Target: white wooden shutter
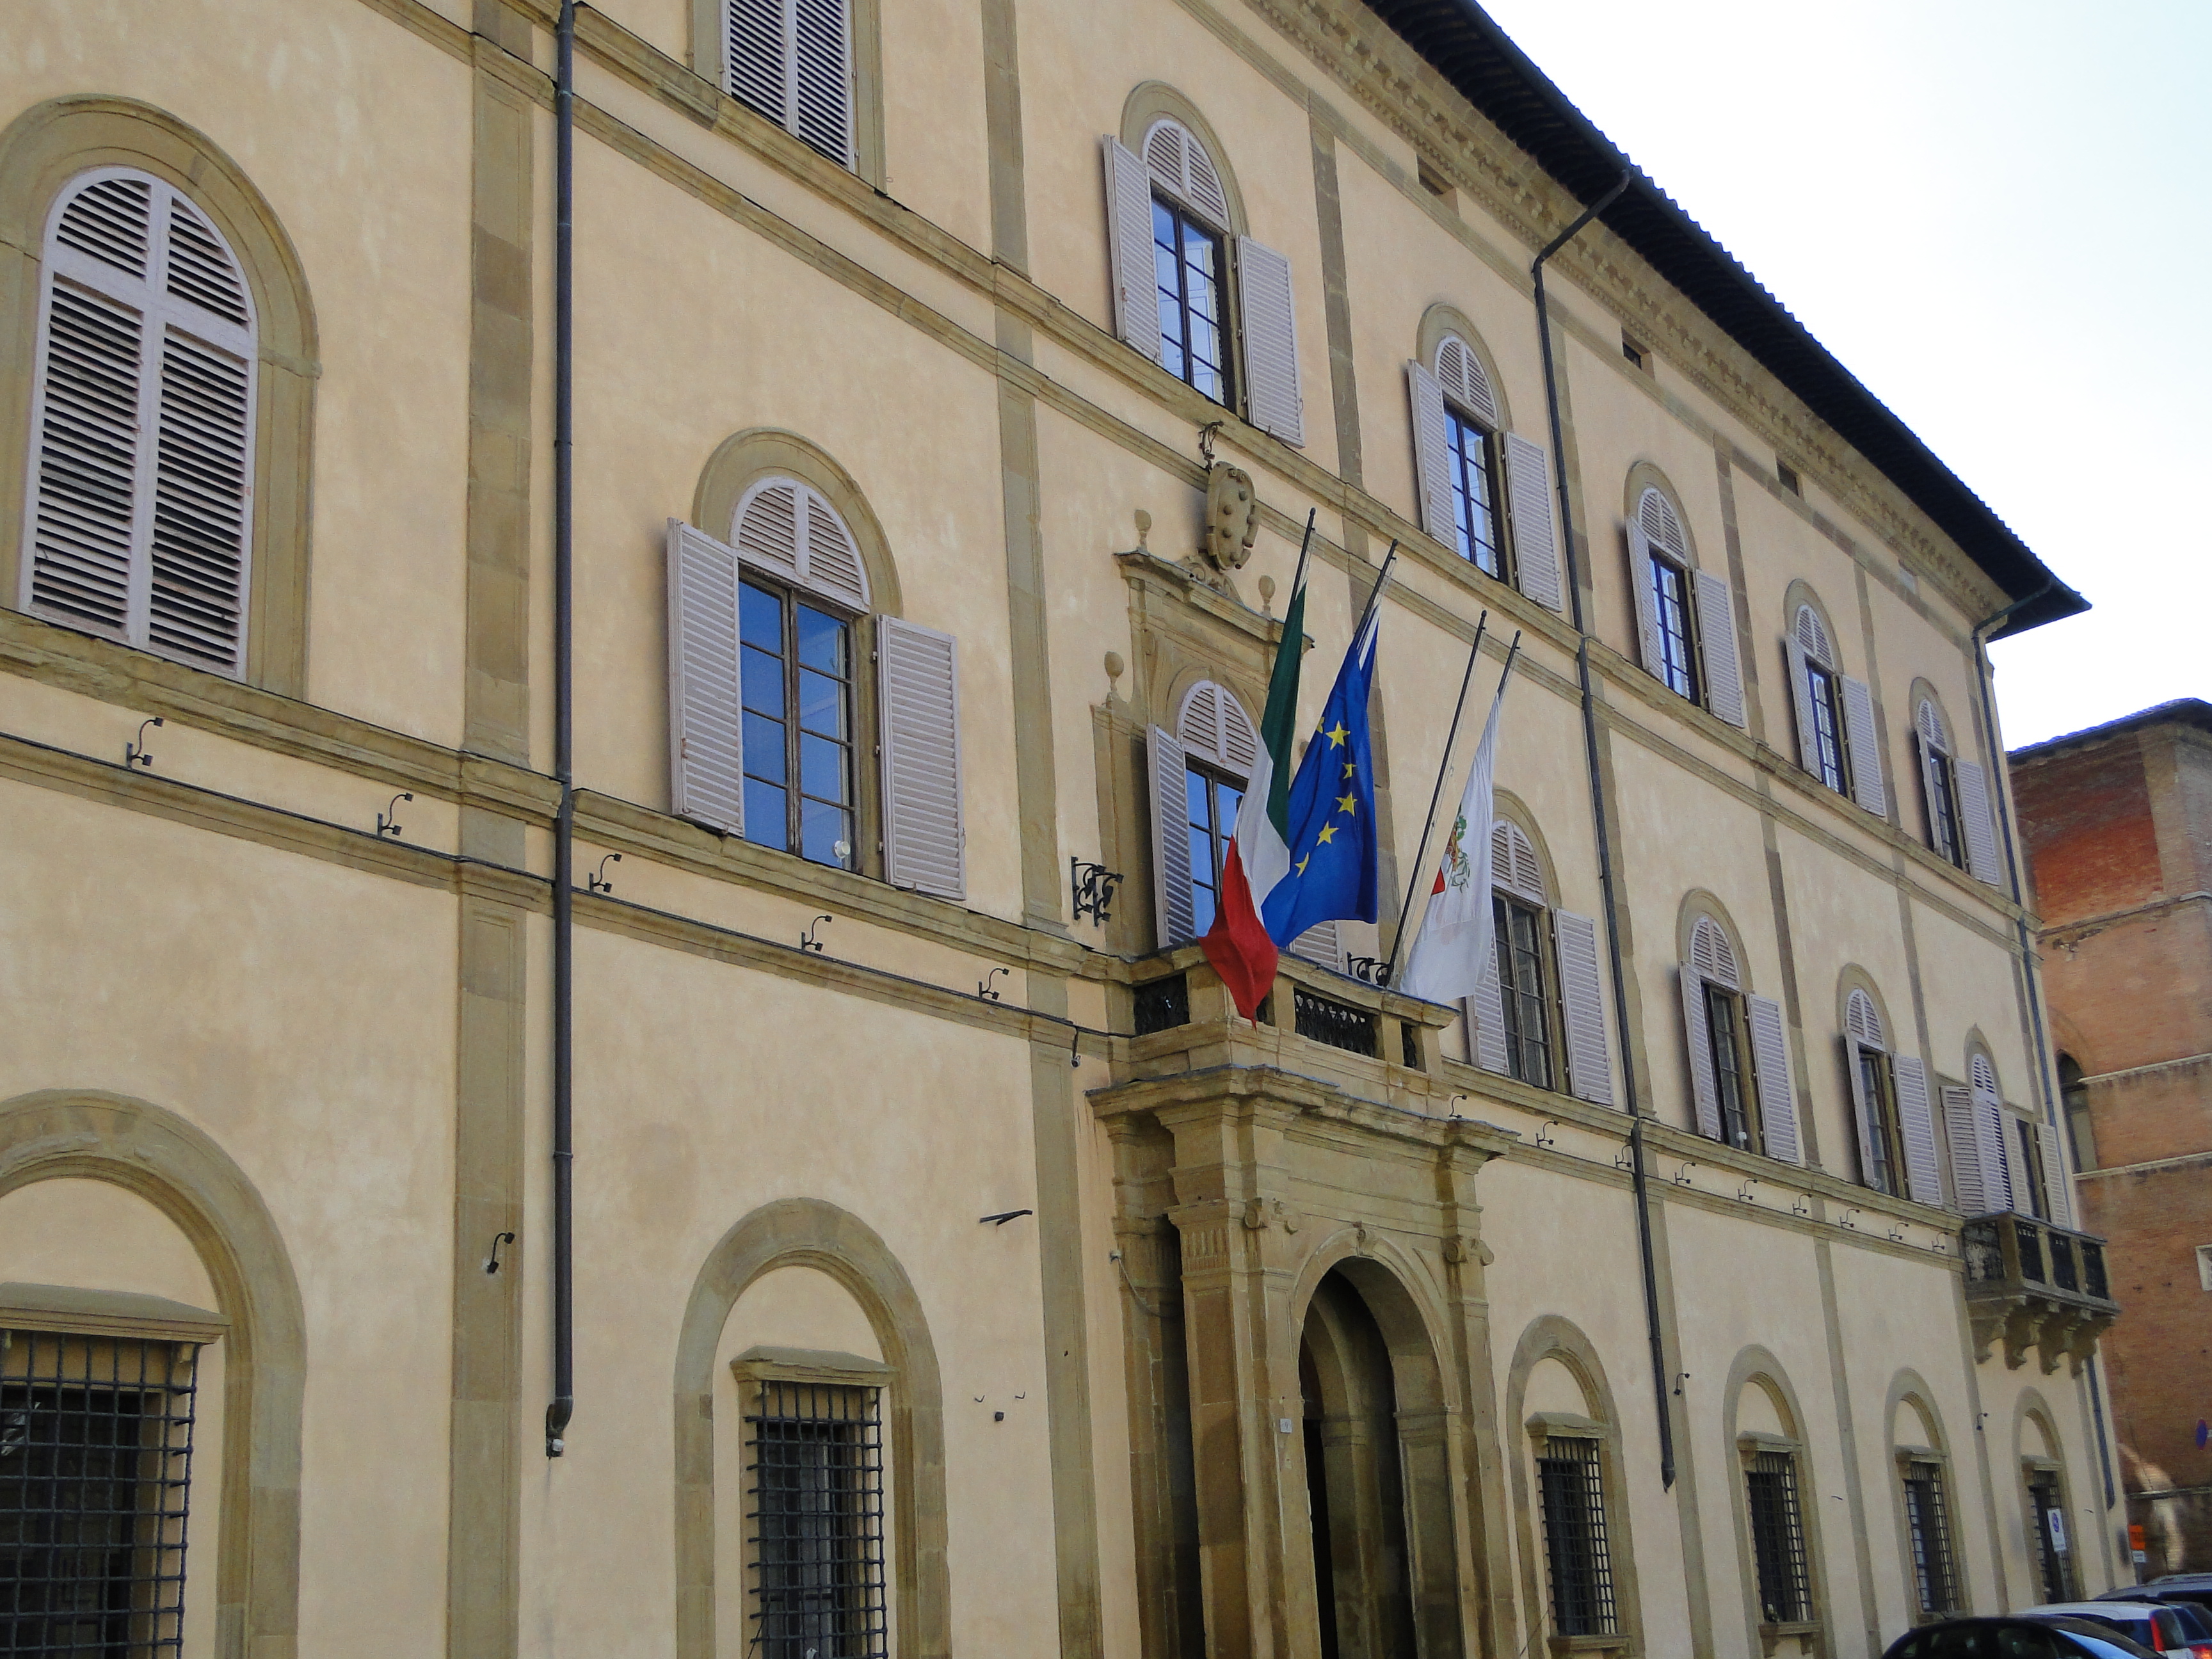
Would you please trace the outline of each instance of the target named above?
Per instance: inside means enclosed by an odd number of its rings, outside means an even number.
[[[1287,954],[1339,973],[1346,972],[1346,957],[1337,923],[1333,921],[1316,924],[1292,940]]]
[[[1703,979],[1694,964],[1680,963],[1678,979],[1692,1090],[1693,1113],[1697,1131],[1710,1139],[1721,1139],[1723,1128],[1711,1046],[1709,1015],[1705,1006]]]
[[[854,165],[849,20],[845,0],[791,0],[791,45],[793,67],[791,131],[799,137],[843,167]]]
[[[1965,839],[1970,872],[1978,879],[1995,886],[2002,881],[2002,871],[1996,836],[1990,785],[1986,773],[1978,764],[1954,759],[1953,769],[1957,784],[1961,830]]]
[[[1611,1107],[1614,1103],[1602,1012],[1602,986],[1598,963],[1595,922],[1585,916],[1555,909],[1552,914],[1572,1094],[1583,1101]]]
[[[2010,1166],[2010,1150],[2007,1142],[2008,1115],[1996,1097],[1990,1097],[1984,1101],[1977,1116],[1976,1127],[1984,1180],[1984,1196],[1992,1210],[2014,1210],[2019,1206]]]
[[[681,520],[670,518],[666,530],[671,810],[676,815],[736,836],[743,831],[742,725],[738,615],[738,560],[734,550]]]
[[[788,126],[790,96],[787,0],[725,0],[726,91],[773,121]]]
[[[250,497],[252,419],[250,364],[233,354],[204,343],[173,326],[161,339],[148,612],[148,641],[154,649],[228,674],[242,673]]]
[[[1849,753],[1852,794],[1858,805],[1877,817],[1887,816],[1887,793],[1870,688],[1867,683],[1843,676],[1841,679],[1844,733]]]
[[[1122,341],[1157,363],[1162,352],[1158,301],[1150,181],[1145,163],[1111,137],[1103,137],[1111,276],[1116,332]]]
[[[1483,964],[1477,990],[1463,1001],[1471,1036],[1471,1052],[1479,1068],[1502,1075],[1510,1074],[1510,1066],[1504,1030],[1502,992],[1494,951]]]
[[[1747,727],[1730,587],[1725,580],[1701,570],[1696,574],[1695,582],[1706,689],[1711,713],[1739,728]]]
[[[29,532],[31,556],[24,560],[21,603],[26,609],[73,626],[124,638],[130,618],[143,414],[142,319],[128,307],[102,296],[53,283],[42,323],[33,422],[38,447]]]
[[[1631,519],[1626,527],[1629,554],[1629,581],[1636,619],[1639,656],[1642,665],[1654,677],[1664,680],[1664,662],[1656,595],[1652,585],[1652,551],[1647,533],[1638,521]]]
[[[951,636],[885,615],[878,618],[878,672],[886,880],[953,901],[964,898],[964,831],[961,785],[957,643]]]
[[[1237,272],[1243,317],[1247,407],[1251,423],[1292,446],[1304,446],[1303,419],[1291,265],[1287,258],[1247,236],[1237,238]]]
[[[2033,1126],[2042,1155],[2050,1217],[2054,1225],[2070,1230],[2074,1225],[2070,1188],[2058,1139],[2051,1127],[2039,1121]]]
[[[1807,652],[1795,635],[1785,637],[1784,650],[1792,696],[1792,705],[1800,767],[1817,778],[1821,775]]]
[[[1441,387],[1436,378],[1417,361],[1408,361],[1407,368],[1414,443],[1415,469],[1423,530],[1449,549],[1457,550],[1456,526],[1449,473],[1449,428]]]
[[[1228,204],[1218,172],[1204,143],[1187,128],[1171,118],[1161,118],[1148,131],[1142,146],[1152,179],[1171,197],[1190,208],[1216,229],[1226,230],[1231,223]]]
[[[1152,830],[1158,948],[1164,950],[1192,940],[1196,935],[1188,828],[1186,751],[1176,736],[1156,725],[1149,732],[1148,755],[1152,802]]]
[[[1747,994],[1746,1000],[1765,1154],[1781,1162],[1801,1164],[1802,1158],[1782,1006],[1775,1000]]]
[[[1861,1044],[1848,1035],[1842,1040],[1859,1153],[1859,1177],[1860,1184],[1872,1186],[1872,1176],[1875,1164],[1873,1134],[1872,1103],[1868,1099],[1861,1062]]]
[[[1970,1217],[1989,1212],[1994,1206],[1989,1202],[1976,1092],[1966,1085],[1945,1083],[1940,1090],[1946,1138],[1950,1155],[1954,1190],[1960,1212]]]
[[[1917,1057],[1897,1054],[1892,1061],[1910,1196],[1917,1202],[1940,1207],[1943,1202],[1943,1192],[1930,1107],[1927,1073],[1923,1062]]]
[[[1475,352],[1458,335],[1447,333],[1438,343],[1435,357],[1435,377],[1444,393],[1486,426],[1494,429],[1501,424],[1487,374]]]
[[[1512,529],[1514,556],[1519,587],[1527,596],[1559,613],[1565,611],[1547,454],[1543,447],[1514,433],[1502,434],[1507,501]]]

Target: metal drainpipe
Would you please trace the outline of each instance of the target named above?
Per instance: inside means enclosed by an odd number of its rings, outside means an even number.
[[[2008,605],[1975,624],[1970,633],[1981,696],[1982,722],[1992,766],[1999,771],[1991,788],[2002,834],[2011,896],[2020,913],[2015,922],[2036,1051],[2035,1066],[2044,1087],[2045,1120],[2053,1130],[2051,1152],[2065,1170],[2068,1138],[2059,1120],[2063,1093],[2054,1073],[2045,1069],[2053,1058],[2043,1011],[2033,935],[2026,920],[2024,884],[2010,808],[2008,763],[1995,722],[1993,672],[1985,650],[1990,631],[2023,608],[2041,599],[2060,585],[2054,574],[2037,591]],[[2093,1354],[2087,1363],[2088,1382],[2100,1454],[2100,1472],[2107,1510],[2117,1500],[2096,1359]]]
[[[574,842],[572,556],[573,527],[573,240],[574,82],[574,0],[562,0],[556,34],[556,214],[555,253],[554,562],[555,599],[555,772],[560,792],[553,858],[553,1073],[552,1133],[553,1188],[553,1395],[546,1413],[546,1455],[561,1456],[574,1408],[573,1157],[572,1087],[573,1030],[573,860]]]
[[[1556,369],[1550,337],[1544,270],[1546,263],[1631,185],[1636,176],[1632,170],[1543,247],[1531,265],[1571,619],[1579,637],[1577,663],[1583,726],[1617,1029],[1621,1036],[1623,1097],[1631,1121],[1632,1169],[1647,1331],[1656,1401],[1662,1486],[1670,1489],[1675,1474],[1668,1368],[1664,1351],[1651,1232],[1644,1125],[1636,1091],[1614,870],[1598,741],[1593,674],[1576,557],[1571,506]]]

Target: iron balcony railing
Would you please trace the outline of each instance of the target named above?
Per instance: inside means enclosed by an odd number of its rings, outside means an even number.
[[[2000,1331],[2004,1335],[2008,1364],[2020,1365],[2030,1346],[2041,1349],[2045,1370],[2053,1370],[2063,1357],[2079,1365],[2119,1310],[2111,1297],[2103,1240],[2011,1211],[1969,1218],[1960,1228],[1967,1302],[1984,1350]]]

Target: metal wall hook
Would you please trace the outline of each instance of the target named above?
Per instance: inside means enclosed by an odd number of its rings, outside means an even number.
[[[609,862],[621,862],[623,855],[619,852],[607,854],[600,861],[597,870],[587,876],[587,891],[611,893],[614,890],[612,881],[605,874]]]
[[[504,1231],[495,1235],[492,1243],[490,1254],[483,1267],[486,1275],[495,1274],[500,1271],[502,1265],[500,1254],[502,1244],[512,1244],[517,1237],[513,1231]]]
[[[1758,1185],[1758,1178],[1754,1176],[1746,1176],[1735,1195],[1739,1200],[1752,1204],[1757,1201],[1753,1189]]]
[[[1858,1208],[1853,1208],[1847,1211],[1838,1218],[1838,1225],[1854,1231],[1858,1230],[1856,1218],[1862,1212]]]
[[[1683,1397],[1686,1385],[1691,1376],[1688,1371],[1683,1370],[1677,1373],[1673,1391],[1674,1397]]]
[[[993,988],[998,976],[1009,974],[1010,969],[1003,966],[991,968],[984,980],[978,984],[976,994],[980,1000],[1000,1000],[1000,994]]]
[[[978,1224],[990,1224],[998,1226],[1002,1226],[1013,1219],[1034,1214],[1034,1210],[1023,1208],[990,1214],[980,1217]]]
[[[1800,1198],[1793,1199],[1791,1212],[1796,1215],[1810,1217],[1811,1213],[1811,1195],[1808,1192]]]
[[[1613,1160],[1613,1167],[1626,1171],[1632,1171],[1634,1168],[1633,1143],[1625,1140],[1620,1146]]]
[[[1686,1160],[1680,1164],[1672,1179],[1674,1184],[1686,1186],[1692,1185],[1691,1178],[1686,1172],[1698,1165],[1695,1160]]]
[[[1468,1095],[1462,1093],[1450,1096],[1449,1116],[1453,1119],[1459,1119],[1462,1115],[1458,1109],[1458,1102],[1472,1098]]]
[[[1554,1135],[1547,1136],[1546,1130],[1559,1127],[1560,1120],[1553,1118],[1540,1127],[1534,1142],[1534,1147],[1544,1148],[1556,1146],[1559,1139]]]
[[[164,717],[155,716],[143,721],[135,741],[126,744],[126,768],[142,767],[150,769],[154,763],[153,757],[145,747],[145,735],[149,727],[160,728],[165,725]]]
[[[1073,919],[1079,921],[1088,917],[1101,927],[1110,919],[1110,908],[1118,887],[1125,878],[1121,873],[1110,871],[1102,865],[1070,857]]]
[[[376,821],[376,833],[380,837],[389,836],[396,839],[403,833],[396,814],[397,805],[402,801],[411,802],[414,798],[411,793],[403,791],[394,796],[385,811],[378,814]]]
[[[1214,419],[1200,427],[1198,436],[1200,452],[1208,470],[1214,465],[1214,445],[1216,439],[1225,425],[1224,421]]]
[[[817,916],[802,934],[799,947],[802,951],[821,953],[823,949],[823,945],[817,936],[819,926],[835,919],[826,913]]]

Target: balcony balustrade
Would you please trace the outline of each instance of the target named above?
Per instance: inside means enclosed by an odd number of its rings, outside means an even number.
[[[2007,1366],[2019,1368],[2032,1348],[2038,1352],[2043,1371],[2053,1372],[2063,1359],[2077,1376],[2099,1338],[2119,1311],[2109,1291],[2103,1240],[2008,1211],[1970,1218],[1960,1229],[1966,1299],[1977,1343],[1977,1360],[1986,1358],[1993,1343],[2002,1339]]]

